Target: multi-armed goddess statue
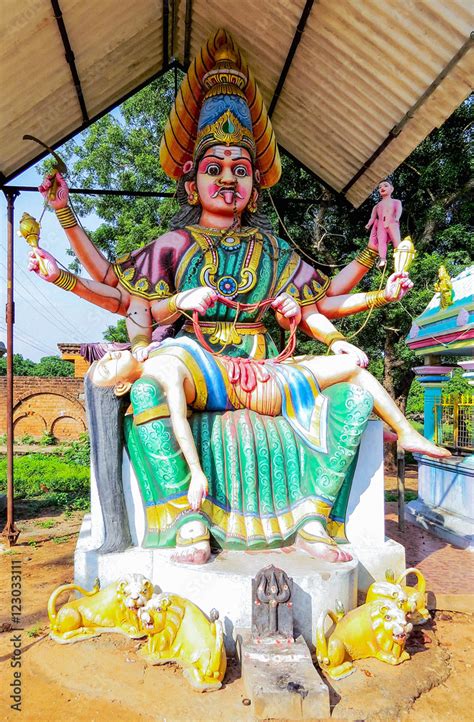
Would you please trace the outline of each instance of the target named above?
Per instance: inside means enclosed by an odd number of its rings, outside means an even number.
[[[339,562],[352,558],[336,542],[344,540],[345,512],[360,438],[372,408],[396,432],[402,448],[436,456],[449,454],[416,433],[377,380],[366,370],[367,356],[338,333],[331,320],[400,300],[412,285],[405,271],[392,274],[383,290],[366,293],[350,293],[377,260],[377,252],[367,247],[332,279],[308,265],[288,243],[275,236],[259,208],[260,191],[277,183],[281,170],[275,136],[255,79],[231,37],[222,29],[206,44],[191,66],[174,103],[161,145],[160,159],[165,172],[178,182],[179,209],[170,231],[151,243],[111,263],[91,243],[68,204],[68,190],[63,177],[47,178],[41,189],[64,228],[71,245],[92,281],[61,270],[51,255],[39,248],[31,253],[30,268],[42,278],[126,318],[132,351],[114,351],[94,365],[87,379],[93,447],[102,505],[105,515],[106,538],[102,552],[120,549],[129,542],[119,486],[119,464],[104,470],[103,464],[120,455],[121,434],[111,414],[100,409],[106,393],[108,405],[114,386],[119,408],[130,389],[133,414],[125,419],[125,439],[143,496],[147,521],[146,546],[177,546],[176,559],[190,563],[204,563],[210,556],[210,534],[222,548],[266,548],[296,544],[313,556]],[[292,358],[292,345],[280,356],[262,321],[269,306],[293,340],[296,329],[328,345],[331,356]],[[186,319],[176,338],[153,341],[153,330],[174,324],[182,315]],[[52,180],[59,186],[54,198],[49,198]]]

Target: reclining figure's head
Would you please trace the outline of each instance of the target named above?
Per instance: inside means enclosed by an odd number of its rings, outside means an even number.
[[[89,373],[92,381],[95,385],[103,387],[115,387],[115,392],[118,397],[124,394],[130,389],[133,382],[139,378],[142,374],[142,365],[132,354],[129,350],[110,351],[105,355],[91,367]]]

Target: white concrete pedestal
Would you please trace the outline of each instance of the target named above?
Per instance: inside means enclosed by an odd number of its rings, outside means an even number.
[[[215,606],[225,627],[227,648],[232,652],[234,645],[233,629],[250,627],[251,611],[251,580],[262,567],[273,564],[285,570],[294,581],[295,596],[294,605],[295,632],[303,636],[308,645],[313,646],[315,622],[322,608],[334,608],[336,599],[340,599],[347,611],[357,605],[357,591],[366,591],[372,581],[384,578],[386,569],[391,567],[397,575],[405,570],[405,555],[403,546],[384,537],[384,493],[382,423],[370,420],[363,437],[348,506],[347,533],[354,561],[336,564],[315,560],[304,553],[293,549],[268,552],[222,552],[205,565],[195,567],[177,564],[170,560],[174,550],[146,549],[140,546],[144,536],[145,520],[138,484],[128,458],[125,453],[123,475],[124,491],[130,523],[133,547],[121,553],[100,554],[96,551],[103,541],[103,524],[95,480],[91,479],[91,515],[85,517],[75,553],[75,581],[88,589],[98,576],[103,587],[127,573],[142,573],[163,591],[174,592],[190,599],[208,613]]]
[[[443,459],[437,459],[415,454],[418,465],[418,498],[406,506],[406,518],[455,546],[474,551],[474,455],[467,457],[454,456]]]

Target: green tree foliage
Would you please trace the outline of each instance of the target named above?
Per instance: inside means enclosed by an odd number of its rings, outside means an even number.
[[[109,342],[116,342],[123,343],[128,341],[128,336],[127,332],[125,319],[119,319],[116,325],[111,325],[107,327],[103,334],[104,339]]]
[[[366,350],[371,358],[371,369],[403,408],[413,379],[411,368],[421,362],[406,346],[405,339],[414,318],[420,314],[432,298],[439,265],[444,262],[453,277],[471,262],[473,205],[472,198],[472,130],[474,103],[469,98],[444,124],[421,143],[393,175],[394,195],[402,200],[405,209],[400,223],[402,236],[410,234],[418,252],[410,273],[416,287],[398,304],[392,304],[372,313],[352,317],[339,322],[339,327],[353,342]],[[303,215],[300,205],[289,203],[283,206],[285,224],[291,235],[325,272],[335,273],[334,264],[345,264],[354,254],[354,250],[364,247],[367,242],[367,232],[364,228],[376,197],[371,197],[358,209],[353,209],[288,159],[284,159],[284,174],[278,190],[288,187],[287,197],[293,194],[307,196],[315,201]],[[362,282],[359,291],[379,288],[383,281],[380,272],[373,269]],[[312,342],[305,342],[303,349],[306,353],[317,348]]]
[[[37,363],[25,358],[20,354],[14,354],[13,361],[13,365],[14,375],[19,376],[61,377],[69,377],[73,376],[74,370],[72,363],[62,360],[56,356],[47,356],[43,357]],[[0,358],[0,376],[6,376],[6,357]]]
[[[341,321],[338,325],[355,343],[367,351],[371,359],[371,369],[403,408],[413,379],[411,368],[419,362],[404,343],[414,317],[422,312],[433,295],[439,265],[444,262],[453,277],[470,262],[469,251],[472,246],[472,178],[470,174],[473,104],[472,99],[463,103],[441,128],[434,130],[393,174],[394,196],[403,200],[404,212],[401,221],[401,235],[411,234],[418,252],[411,273],[416,288],[400,303]],[[174,186],[160,169],[158,151],[162,132],[174,95],[174,76],[170,74],[156,81],[123,104],[121,109],[101,119],[67,147],[75,185],[90,187],[174,192]],[[304,257],[312,259],[325,272],[333,274],[367,244],[368,234],[364,227],[376,198],[372,196],[357,210],[289,158],[284,155],[282,179],[277,187],[263,194],[265,208],[278,232],[285,236],[287,230]],[[177,205],[170,199],[88,196],[76,201],[80,215],[93,211],[105,222],[91,235],[93,240],[110,259],[145,244],[166,230]],[[363,280],[358,290],[378,289],[386,279],[373,269]],[[124,329],[120,320],[118,328],[108,327],[105,337],[109,340],[125,340]],[[299,350],[306,352],[326,352],[325,348],[311,341],[300,341]]]
[[[63,154],[72,172],[68,180],[72,184],[87,188],[99,188],[167,193],[174,195],[175,186],[162,171],[159,161],[159,147],[163,130],[174,96],[174,74],[170,73],[153,82],[145,89],[123,103],[119,110],[105,116],[67,145]],[[152,197],[131,198],[124,196],[75,196],[73,200],[76,209],[82,217],[93,211],[104,221],[98,229],[90,234],[94,243],[111,259],[144,245],[168,230],[169,220],[179,207],[172,197],[162,200]]]

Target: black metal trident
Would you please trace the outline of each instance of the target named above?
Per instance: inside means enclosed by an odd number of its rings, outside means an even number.
[[[268,605],[268,617],[269,621],[268,634],[275,635],[281,631],[278,627],[278,605],[286,603],[290,600],[291,592],[287,577],[284,571],[271,565],[259,573],[256,580],[256,599],[262,604]]]

